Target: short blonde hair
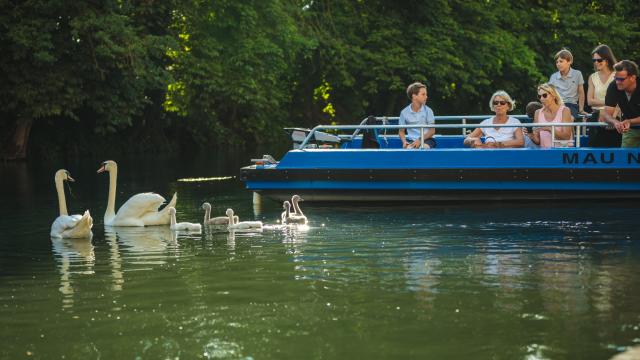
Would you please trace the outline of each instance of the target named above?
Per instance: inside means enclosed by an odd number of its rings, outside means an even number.
[[[513,110],[515,107],[515,100],[513,100],[507,92],[503,90],[497,90],[491,97],[489,104],[492,111],[495,111],[495,107],[493,104],[494,99],[499,96],[509,103],[509,111]]]
[[[551,84],[547,83],[546,83],[539,85],[537,88],[538,90],[542,90],[549,94],[553,96],[556,104],[561,106],[565,104],[564,103],[562,99],[555,86]]]

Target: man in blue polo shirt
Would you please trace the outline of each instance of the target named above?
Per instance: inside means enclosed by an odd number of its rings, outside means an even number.
[[[603,120],[608,123],[614,126],[618,132],[622,134],[622,147],[640,147],[640,87],[638,87],[638,67],[635,62],[628,60],[622,60],[614,65],[615,75],[615,82],[612,82],[607,89],[605,100],[605,111],[601,113]],[[616,105],[620,107],[622,115],[621,122],[613,117]]]
[[[427,100],[427,90],[424,84],[417,82],[408,86],[407,91],[407,95],[411,101],[409,105],[401,111],[399,118],[399,125],[426,125],[435,123],[435,118],[432,109],[425,105]],[[435,130],[434,128],[424,128],[424,138],[420,139],[421,129],[419,128],[399,129],[399,135],[404,148],[420,148],[424,142],[423,148],[432,148],[436,147],[436,143],[433,137]]]

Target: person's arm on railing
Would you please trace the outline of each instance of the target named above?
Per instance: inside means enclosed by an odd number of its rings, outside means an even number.
[[[564,126],[562,127],[556,127],[555,132],[555,136],[556,140],[571,140],[573,132],[573,127]],[[569,123],[573,122],[571,112],[568,107],[564,107],[562,115],[562,123]]]
[[[636,126],[640,125],[640,117],[634,117],[636,118],[626,119],[621,122],[621,126],[623,130],[623,132],[628,132],[631,127],[632,126]]]
[[[480,138],[483,134],[482,128],[476,128],[465,138],[463,143],[465,146],[472,147],[476,147],[482,145],[482,142]]]

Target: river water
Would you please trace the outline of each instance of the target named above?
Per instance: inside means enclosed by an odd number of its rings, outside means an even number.
[[[203,201],[212,202],[215,216],[232,207],[242,219],[259,219],[272,226],[260,233],[235,233],[206,228],[201,235],[174,234],[166,227],[104,229],[102,217],[106,204],[108,175],[95,173],[102,160],[49,164],[37,163],[0,165],[0,233],[0,358],[129,359],[158,359],[163,358],[286,359],[419,358],[440,359],[606,359],[640,342],[640,240],[637,203],[517,203],[445,204],[405,207],[373,206],[303,207],[311,222],[308,228],[278,228],[280,205],[265,199],[259,208],[237,178],[238,168],[247,159],[120,160],[117,206],[135,193],[154,190],[167,198],[178,191],[177,221],[201,222]],[[77,179],[67,189],[67,201],[71,214],[90,209],[94,219],[92,240],[51,240],[49,230],[58,210],[52,174],[63,166]],[[223,177],[235,178],[185,182],[177,179]]]

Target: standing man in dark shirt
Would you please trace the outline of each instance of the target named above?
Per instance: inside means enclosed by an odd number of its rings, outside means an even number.
[[[605,100],[605,111],[601,112],[602,119],[606,122],[614,126],[617,131],[622,134],[622,147],[640,147],[640,87],[638,87],[638,67],[635,62],[628,60],[622,60],[614,65],[615,75],[615,82],[612,82],[607,89]],[[616,106],[620,107],[622,114],[622,121],[617,120],[613,116]]]

